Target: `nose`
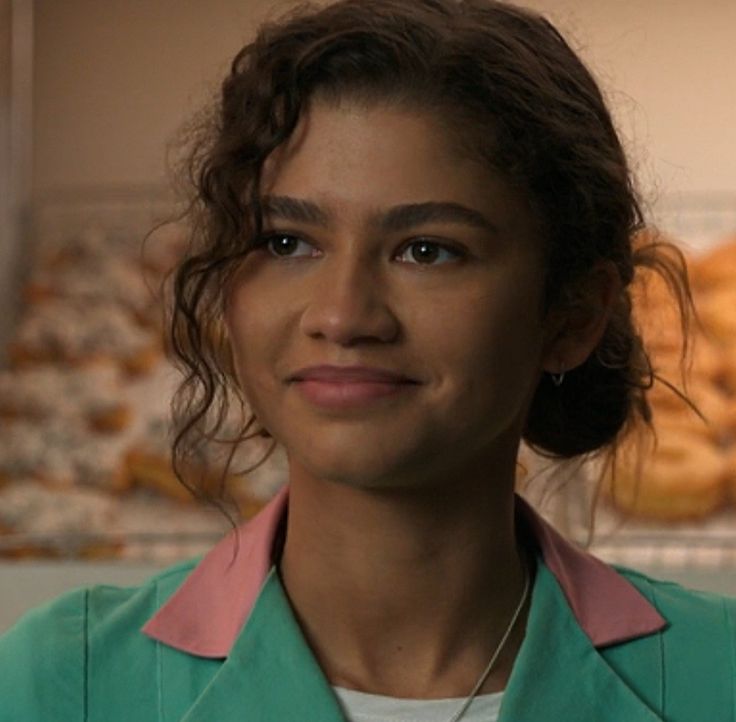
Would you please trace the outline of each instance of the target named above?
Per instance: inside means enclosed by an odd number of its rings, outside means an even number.
[[[391,309],[391,291],[383,273],[363,258],[335,259],[325,262],[321,270],[311,280],[307,301],[301,317],[301,332],[315,339],[322,339],[344,346],[351,346],[363,342],[390,342],[396,339],[399,333],[399,321]]]

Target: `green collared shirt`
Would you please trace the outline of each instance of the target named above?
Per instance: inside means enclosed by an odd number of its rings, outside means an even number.
[[[344,722],[339,705],[300,630],[275,568],[269,571],[253,607],[226,659],[206,658],[178,650],[140,633],[141,627],[180,586],[196,562],[179,564],[133,589],[100,586],[72,591],[29,613],[0,640],[0,722]],[[560,585],[540,555],[525,637],[503,699],[499,722],[736,722],[735,600],[694,592],[629,571],[621,572],[668,621],[664,629],[598,650],[581,628]]]

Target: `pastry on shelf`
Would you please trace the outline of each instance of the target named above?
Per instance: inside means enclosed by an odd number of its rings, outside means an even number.
[[[727,491],[729,499],[732,504],[736,505],[736,447],[732,446],[727,453],[726,465],[727,487]]]
[[[205,552],[231,528],[226,516],[217,509],[201,504],[183,504],[175,500],[164,497],[151,490],[137,489],[126,495],[120,506],[117,523],[126,541],[125,546],[120,553],[120,558],[127,560],[148,560],[179,559],[194,556]]]
[[[76,369],[60,366],[45,365],[14,370],[0,370],[0,417],[9,420],[15,419],[40,420],[56,417],[68,418],[75,424],[82,418],[94,431],[118,432],[127,428],[132,420],[132,410],[125,398],[125,388],[119,369],[113,366],[98,365],[89,368],[83,373]]]
[[[708,292],[719,286],[733,286],[736,281],[736,235],[724,238],[714,249],[699,257],[694,259],[691,264],[691,280],[694,288]]]
[[[705,335],[721,347],[736,346],[736,277],[731,284],[718,286],[698,293],[697,300],[698,313]]]
[[[656,442],[649,436],[631,435],[623,444],[614,468],[607,478],[603,488],[612,504],[620,511],[628,515],[666,522],[704,518],[721,508],[727,500],[728,462],[726,454],[716,445],[702,437],[676,426],[659,425]]]
[[[286,479],[286,461],[282,450],[277,449],[268,454],[273,442],[262,437],[256,437],[249,441],[238,444],[236,451],[227,468],[231,445],[214,441],[203,444],[199,455],[186,461],[182,470],[186,479],[196,482],[197,486],[215,497],[222,496],[223,487],[235,502],[241,514],[247,518],[257,512],[276,492]],[[152,417],[141,434],[130,446],[125,456],[125,463],[131,483],[136,487],[152,490],[168,498],[182,502],[195,503],[195,497],[174,474],[171,455],[172,432],[166,417]]]
[[[68,431],[71,427],[56,420],[52,422],[44,421],[15,420],[4,424],[3,432],[0,436],[0,476],[11,480],[19,478],[31,477],[57,487],[68,487],[73,485],[75,474],[74,466],[68,451],[73,432]]]
[[[107,256],[64,266],[60,269],[40,268],[33,272],[24,290],[24,297],[31,306],[51,301],[64,299],[92,304],[102,303],[118,305],[130,312],[140,323],[152,325],[155,318],[155,298],[144,278],[142,269],[128,260]]]
[[[727,395],[716,385],[697,376],[690,379],[685,390],[673,379],[674,390],[658,380],[649,391],[647,397],[652,411],[655,430],[665,426],[669,429],[680,428],[682,432],[705,438],[715,443],[725,441],[724,423],[729,413],[730,401]]]
[[[71,487],[63,490],[51,489],[33,478],[24,478],[13,481],[0,489],[0,557],[16,559],[34,557],[75,557],[100,559],[119,556],[123,545],[121,538],[109,535],[110,530],[115,528],[119,504],[115,498],[101,491]]]
[[[42,364],[64,364],[76,367],[93,366],[99,364],[114,364],[128,372],[140,375],[149,372],[163,357],[162,342],[158,335],[140,326],[127,311],[113,304],[88,304],[69,300],[45,303],[31,309],[21,320],[15,335],[9,347],[8,354],[13,368],[21,368]]]
[[[103,402],[92,402],[87,410],[86,415],[90,430],[97,433],[108,434],[113,434],[122,432],[129,428],[133,421],[133,411],[129,405],[122,403],[116,403],[110,404]]]
[[[125,439],[121,437],[93,434],[81,423],[74,423],[68,419],[55,417],[41,421],[16,420],[5,424],[0,439],[0,476],[9,479],[32,477],[46,484],[49,488],[66,489],[78,486],[92,488],[118,495],[131,487],[124,463]]]

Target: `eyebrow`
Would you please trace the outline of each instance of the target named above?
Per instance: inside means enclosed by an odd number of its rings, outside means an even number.
[[[498,235],[498,227],[479,211],[457,203],[429,201],[395,206],[382,213],[374,215],[371,219],[371,224],[384,232],[400,232],[426,223],[439,222],[461,224]],[[288,196],[266,196],[260,199],[264,215],[288,221],[314,224],[324,227],[328,226],[331,218],[329,213],[313,202]]]

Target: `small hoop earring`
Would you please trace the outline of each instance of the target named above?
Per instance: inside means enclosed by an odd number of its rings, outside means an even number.
[[[554,386],[559,388],[562,384],[564,380],[565,376],[565,372],[564,371],[557,374],[553,373],[549,373]]]

